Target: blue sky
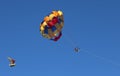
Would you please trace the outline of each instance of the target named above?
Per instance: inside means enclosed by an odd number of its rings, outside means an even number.
[[[65,0],[53,0],[55,1],[49,0],[19,0],[21,1],[15,0],[1,0],[0,3],[0,76],[120,76],[120,59],[119,61],[120,55],[120,1],[118,0]],[[44,17],[45,16],[49,14],[52,10],[62,10],[64,14],[65,23],[62,32],[63,34],[59,41],[55,42],[46,39],[42,37],[39,31],[39,26]],[[16,61],[16,65],[13,69],[8,66],[9,63],[7,59],[8,55],[9,56],[13,57]],[[75,53],[73,49],[77,46],[78,46],[82,49],[79,53]]]

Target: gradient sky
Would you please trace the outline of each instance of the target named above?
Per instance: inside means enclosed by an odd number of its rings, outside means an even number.
[[[118,0],[1,0],[0,3],[0,76],[120,76],[120,1]],[[42,37],[39,31],[39,26],[44,17],[45,16],[49,14],[52,10],[62,10],[64,14],[65,22],[64,27],[62,31],[63,34],[59,41],[55,42],[52,41]],[[11,69],[8,65],[9,63],[7,59],[8,55],[9,56],[13,57],[16,61],[16,66],[12,68]],[[75,53],[73,49],[75,48],[73,47],[80,47],[81,49],[79,53]]]

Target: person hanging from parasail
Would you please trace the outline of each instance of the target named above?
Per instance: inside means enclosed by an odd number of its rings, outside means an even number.
[[[77,47],[75,48],[74,49],[75,52],[79,52],[80,50],[81,49]]]

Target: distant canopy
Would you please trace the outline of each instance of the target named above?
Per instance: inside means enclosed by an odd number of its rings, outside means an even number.
[[[45,16],[43,21],[41,22],[40,27],[40,32],[42,35],[44,37],[51,40],[55,41],[59,40],[62,35],[62,29],[64,25],[63,12],[59,10],[60,11],[53,11],[47,16]]]
[[[15,60],[13,58],[9,57],[8,58],[9,62],[10,62],[9,66],[12,67],[13,67],[17,64],[15,64]]]

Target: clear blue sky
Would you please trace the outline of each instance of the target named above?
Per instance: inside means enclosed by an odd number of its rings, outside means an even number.
[[[118,0],[1,0],[0,3],[0,76],[120,76],[120,1]],[[45,16],[49,14],[52,10],[62,10],[64,14],[65,22],[64,28],[63,28],[62,32],[63,34],[61,38],[58,42],[54,42],[46,39],[42,37],[39,31],[39,26],[44,17]],[[16,65],[13,69],[8,66],[9,63],[7,59],[8,55],[9,56],[13,57],[16,61]],[[73,50],[75,46],[79,46],[82,50],[78,53],[76,54]]]

